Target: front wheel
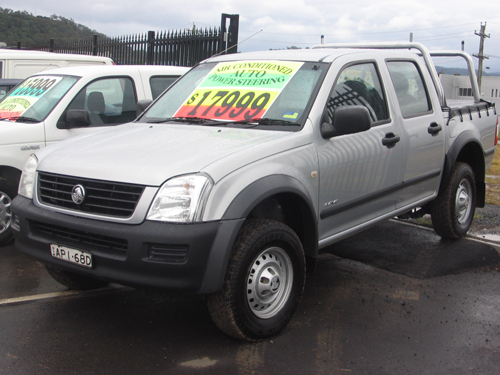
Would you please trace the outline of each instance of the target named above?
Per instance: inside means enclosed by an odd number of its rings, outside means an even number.
[[[293,316],[301,297],[305,281],[305,260],[301,242],[293,230],[279,221],[257,219],[248,221],[239,233],[230,259],[224,284],[221,291],[210,296],[208,300],[208,308],[214,322],[225,333],[233,337],[248,341],[257,341],[275,335],[285,327]]]
[[[11,229],[12,218],[11,207],[11,203],[14,198],[17,194],[17,187],[10,181],[4,178],[0,177],[0,246],[6,245],[8,243],[13,239],[13,235]]]
[[[471,226],[475,211],[476,201],[476,191],[475,176],[471,167],[465,163],[457,162],[453,167],[448,185],[445,190],[441,192],[431,206],[431,216],[434,229],[437,234],[444,238],[457,239],[465,236]]]

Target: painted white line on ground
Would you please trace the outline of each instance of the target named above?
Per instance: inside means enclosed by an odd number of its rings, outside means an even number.
[[[470,240],[488,245],[492,247],[500,254],[500,243],[495,241],[491,241],[487,239],[472,235],[468,234],[465,238],[469,240]],[[391,222],[397,223],[422,229],[430,231],[434,231],[432,228],[418,224],[400,220],[398,219],[390,219]]]
[[[45,299],[62,297],[75,295],[83,292],[75,291],[65,291],[63,292],[58,292],[27,296],[11,298],[4,299],[0,300],[0,305],[5,305],[26,302],[35,301]]]
[[[4,306],[22,304],[26,303],[42,301],[42,300],[59,299],[66,297],[72,297],[81,296],[94,295],[119,291],[133,290],[132,289],[119,285],[111,285],[113,286],[87,291],[78,291],[70,290],[61,292],[57,292],[26,296],[10,298],[0,300],[0,307]]]

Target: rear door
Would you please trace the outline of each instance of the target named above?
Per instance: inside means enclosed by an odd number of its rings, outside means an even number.
[[[394,60],[386,62],[390,76],[392,95],[395,95],[393,112],[395,121],[401,124],[403,153],[403,173],[402,178],[404,189],[402,189],[396,207],[400,208],[413,205],[417,202],[427,199],[437,193],[444,161],[445,147],[445,120],[442,115],[442,110],[433,103],[439,103],[434,86],[427,86],[426,82],[432,82],[427,70],[415,60]]]

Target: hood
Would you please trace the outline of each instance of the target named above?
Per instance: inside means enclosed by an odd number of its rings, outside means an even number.
[[[180,124],[155,124],[131,123],[91,135],[69,139],[36,153],[39,158],[38,171],[110,181],[134,183],[151,186],[159,186],[170,177],[183,174],[200,172],[209,165],[221,159],[255,146],[290,134],[289,132],[213,127]]]

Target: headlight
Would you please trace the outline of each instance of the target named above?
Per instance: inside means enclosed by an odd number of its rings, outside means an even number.
[[[28,159],[24,167],[21,177],[18,192],[18,194],[30,199],[34,198],[33,197],[33,193],[35,180],[36,171],[38,160],[33,153]]]
[[[205,204],[213,184],[212,180],[208,176],[201,174],[191,174],[170,179],[163,184],[156,195],[147,217],[148,220],[172,222],[192,222],[201,220]]]

